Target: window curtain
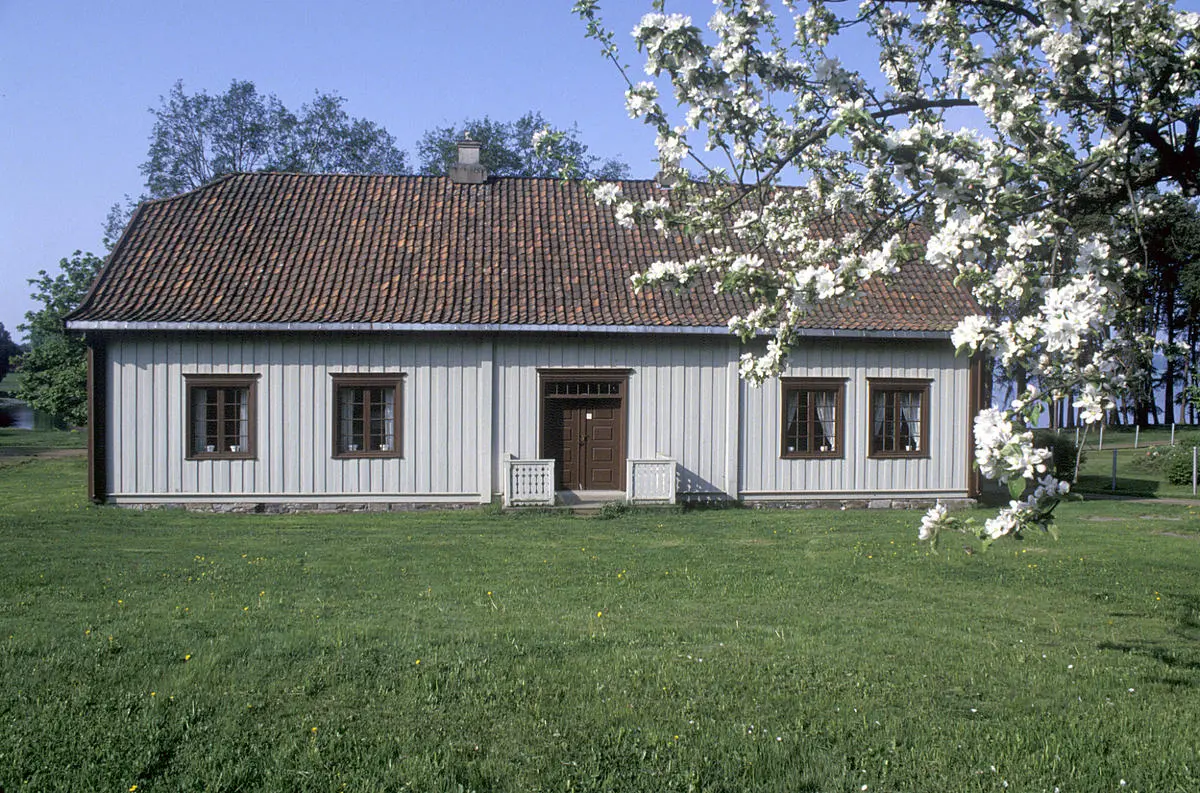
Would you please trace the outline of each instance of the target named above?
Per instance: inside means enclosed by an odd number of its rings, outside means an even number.
[[[249,417],[248,389],[235,388],[227,390],[226,397],[228,403],[226,409],[235,422],[236,431],[232,434],[242,451],[247,451],[249,447],[248,439]]]
[[[887,394],[883,392],[874,393],[873,418],[873,433],[875,441],[875,448],[880,451],[888,451],[888,440],[885,433],[886,428],[887,400]]]
[[[920,444],[921,430],[920,426],[921,410],[921,394],[913,392],[903,392],[898,395],[898,410],[900,421],[902,422],[900,436],[905,442],[906,448],[910,447],[914,451],[921,451]]]
[[[205,452],[209,444],[215,444],[215,438],[211,438],[208,429],[208,412],[209,402],[208,397],[209,389],[203,388],[193,388],[191,392],[192,406],[192,453],[197,454]],[[215,410],[215,393],[212,405]]]
[[[800,412],[800,390],[792,390],[787,393],[786,436],[789,452],[804,451],[798,447],[800,432],[799,422],[801,421]]]
[[[835,445],[836,433],[836,396],[834,392],[823,391],[814,393],[814,400],[817,430],[820,439],[818,448],[825,446],[828,451],[836,451]]]
[[[355,389],[344,387],[339,389],[338,407],[339,413],[339,452],[349,451],[350,444],[355,444],[359,442],[355,435],[354,416],[355,402],[354,395]]]
[[[373,391],[370,408],[371,414],[371,442],[380,450],[394,450],[395,434],[394,409],[395,395],[395,390],[391,388],[381,388]]]

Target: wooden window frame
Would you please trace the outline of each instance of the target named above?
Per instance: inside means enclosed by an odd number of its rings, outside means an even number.
[[[405,375],[401,373],[371,374],[339,374],[331,374],[331,405],[332,409],[331,430],[331,449],[333,459],[390,459],[403,458],[403,387]],[[341,437],[341,388],[357,388],[370,391],[393,388],[392,449],[374,449],[342,450]]]
[[[866,419],[868,434],[868,457],[876,459],[928,459],[930,455],[930,416],[931,412],[930,399],[932,380],[916,378],[868,378],[868,391]],[[876,445],[874,406],[877,394],[889,394],[912,393],[919,394],[921,399],[920,416],[920,430],[918,448],[913,450],[904,449],[888,450],[879,449]]]
[[[845,455],[845,419],[846,383],[845,379],[831,378],[781,378],[780,425],[780,459],[843,459]],[[833,435],[834,445],[833,450],[789,450],[788,425],[788,412],[791,396],[802,392],[812,393],[833,392],[835,396],[835,423]],[[813,437],[812,429],[815,421],[814,407],[809,399],[809,408],[804,420],[809,428],[808,437]]]
[[[256,374],[197,374],[185,376],[186,422],[186,460],[243,460],[256,458],[257,424],[257,384],[260,376]],[[243,388],[247,390],[246,448],[231,452],[228,447],[235,444],[217,443],[214,451],[197,451],[195,403],[194,392],[203,389],[217,389],[217,410],[219,415],[223,404],[222,390]]]

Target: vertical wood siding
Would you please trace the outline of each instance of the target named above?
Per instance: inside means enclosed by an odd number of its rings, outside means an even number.
[[[955,357],[949,342],[906,342],[806,341],[791,357],[785,377],[844,378],[846,382],[845,403],[844,456],[838,459],[786,460],[780,456],[782,410],[780,381],[775,378],[758,387],[741,384],[743,407],[741,441],[742,486],[744,494],[849,494],[945,492],[965,493],[967,486],[967,453],[969,359]],[[871,425],[868,404],[868,378],[930,378],[929,458],[918,459],[868,459]]]
[[[725,336],[509,334],[398,334],[326,336],[285,334],[115,336],[108,342],[108,488],[116,496],[310,497],[319,499],[455,497],[459,500],[486,500],[502,486],[504,457],[539,458],[541,407],[539,369],[629,369],[626,399],[627,458],[647,459],[662,455],[677,460],[681,494],[788,495],[966,492],[969,361],[955,358],[948,342],[811,341],[796,351],[785,374],[792,377],[846,378],[845,455],[837,460],[785,460],[780,458],[781,410],[778,379],[756,388],[737,379],[738,343]],[[257,374],[256,460],[187,460],[186,374]],[[401,413],[402,459],[333,459],[332,373],[404,373]],[[870,428],[866,378],[930,378],[929,459],[868,460]]]
[[[736,472],[727,472],[727,401],[734,390],[729,387],[730,360],[739,354],[735,340],[721,336],[668,336],[648,334],[639,336],[510,336],[496,342],[496,444],[493,474],[496,482],[501,480],[500,464],[506,453],[525,460],[539,457],[541,397],[538,387],[538,369],[631,369],[626,405],[627,458],[642,459],[665,455],[678,461],[681,493],[713,493],[722,491],[731,475],[736,482]]]
[[[120,496],[214,495],[219,496],[386,496],[439,495],[478,500],[480,491],[480,421],[479,346],[451,337],[436,339],[420,336],[349,336],[325,338],[262,333],[255,336],[158,336],[113,338],[108,349],[109,494]],[[187,460],[186,374],[258,374],[255,460]],[[399,459],[333,459],[332,373],[386,373],[405,374],[400,410],[403,457]]]

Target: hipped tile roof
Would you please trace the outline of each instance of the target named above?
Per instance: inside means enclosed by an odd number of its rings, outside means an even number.
[[[504,178],[477,185],[454,184],[446,177],[325,175],[260,173],[231,175],[187,194],[144,204],[136,213],[94,288],[70,320],[121,323],[361,323],[563,326],[719,326],[748,307],[729,295],[715,295],[709,282],[684,291],[656,289],[633,294],[629,276],[659,259],[688,259],[700,252],[690,241],[667,239],[652,231],[619,228],[608,209],[598,207],[581,184],[549,179]],[[873,283],[850,305],[819,308],[803,321],[807,328],[876,331],[948,331],[975,308],[968,294],[952,284],[951,275],[914,261],[888,284]],[[652,181],[622,182],[623,194],[639,201],[664,195]]]

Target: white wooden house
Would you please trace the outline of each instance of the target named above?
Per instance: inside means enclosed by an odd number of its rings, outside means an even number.
[[[741,346],[724,322],[740,306],[704,285],[686,292],[631,292],[628,275],[659,258],[689,256],[689,244],[617,226],[578,184],[542,179],[488,179],[475,168],[459,167],[450,177],[239,174],[174,198],[146,203],[137,211],[93,289],[67,325],[86,334],[90,351],[89,491],[95,500],[127,505],[202,505],[233,508],[372,507],[476,503],[545,504],[581,491],[648,503],[690,499],[887,504],[973,497],[970,426],[985,384],[979,364],[954,355],[948,332],[974,305],[946,274],[913,262],[888,286],[876,284],[851,305],[814,312],[783,378],[754,388],[736,375]],[[660,193],[654,182],[625,182],[623,191],[642,200]]]

